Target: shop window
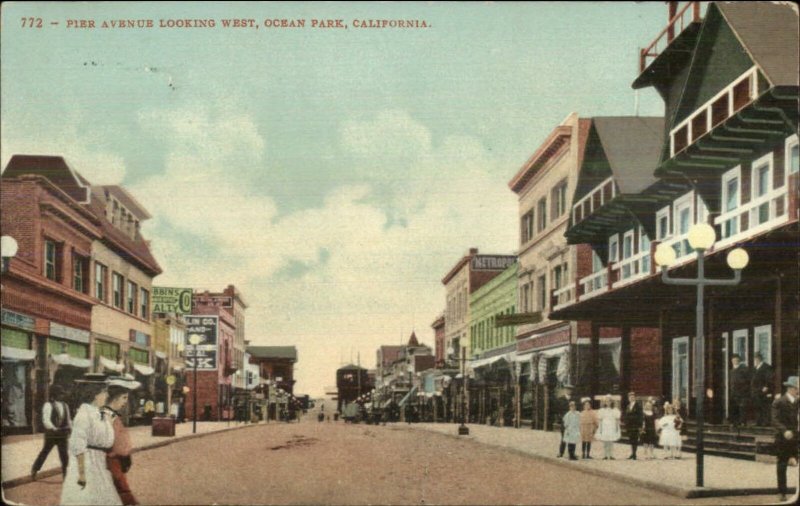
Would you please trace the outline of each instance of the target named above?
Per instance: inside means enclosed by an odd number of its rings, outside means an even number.
[[[145,350],[141,350],[136,348],[130,348],[129,353],[129,357],[132,362],[147,365],[149,362],[149,352]]]
[[[95,340],[95,356],[101,356],[116,362],[119,357],[119,345],[112,343],[99,340]]]
[[[30,334],[26,332],[8,328],[0,328],[0,341],[4,347],[10,347],[24,349],[31,349]]]
[[[2,363],[2,376],[3,380],[2,389],[2,425],[4,432],[9,428],[18,427],[25,427],[29,425],[29,421],[27,417],[26,401],[28,385],[27,376],[28,367],[26,362],[18,361],[4,361]]]

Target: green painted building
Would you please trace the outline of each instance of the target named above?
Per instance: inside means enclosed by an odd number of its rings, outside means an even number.
[[[515,343],[515,326],[495,327],[495,321],[498,316],[514,314],[516,309],[518,280],[517,281],[518,263],[515,262],[491,280],[470,295],[469,308],[470,319],[469,328],[470,359],[479,358],[491,350],[502,348]]]

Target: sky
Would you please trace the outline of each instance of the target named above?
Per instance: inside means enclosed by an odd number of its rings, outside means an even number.
[[[406,342],[413,329],[421,341],[433,346],[432,322],[446,306],[442,277],[473,246],[488,254],[513,254],[517,246],[517,200],[507,183],[557,124],[573,111],[582,116],[633,115],[637,98],[630,85],[637,75],[639,48],[647,45],[667,23],[665,2],[597,3],[223,3],[9,3],[2,4],[0,55],[0,155],[3,167],[17,153],[59,155],[93,184],[123,184],[154,217],[143,224],[143,233],[164,271],[153,284],[219,291],[233,283],[247,300],[246,337],[253,345],[296,345],[298,352],[295,393],[318,396],[335,384],[335,369],[352,361],[373,368],[378,346]],[[663,115],[663,102],[653,90],[639,91],[638,112],[644,116]],[[360,20],[399,20],[428,25],[423,28],[359,28]],[[153,28],[101,27],[113,20],[152,20]],[[304,28],[269,28],[267,20],[305,20]],[[254,19],[253,27],[225,28],[222,19]],[[313,20],[340,20],[344,28],[312,27]],[[191,27],[167,27],[177,20],[190,20]]]

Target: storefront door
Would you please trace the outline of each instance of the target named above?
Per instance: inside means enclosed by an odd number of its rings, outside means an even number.
[[[683,406],[689,406],[689,337],[681,337],[673,339],[672,344],[672,398],[680,400]]]

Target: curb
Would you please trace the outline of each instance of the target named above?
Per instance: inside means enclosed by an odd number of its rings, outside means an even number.
[[[240,426],[226,427],[215,431],[192,434],[188,434],[180,437],[171,437],[167,439],[146,444],[132,449],[130,454],[166,446],[176,443],[185,441],[201,437],[252,427],[256,427],[267,424],[261,423],[255,424],[248,424]],[[33,482],[29,473],[23,476],[2,482],[1,486],[4,488],[12,488]],[[61,469],[59,465],[58,467],[42,470],[37,473],[37,481],[41,479],[61,474]]]
[[[695,487],[687,488],[659,483],[614,472],[593,468],[575,466],[567,460],[531,453],[521,449],[508,446],[499,445],[480,441],[473,436],[466,436],[441,432],[411,426],[404,429],[423,431],[477,444],[510,451],[516,454],[565,468],[627,484],[631,484],[640,487],[687,499],[711,497],[743,496],[754,495],[778,495],[778,487],[742,488],[701,488]],[[790,486],[788,490],[789,496],[797,491]]]

